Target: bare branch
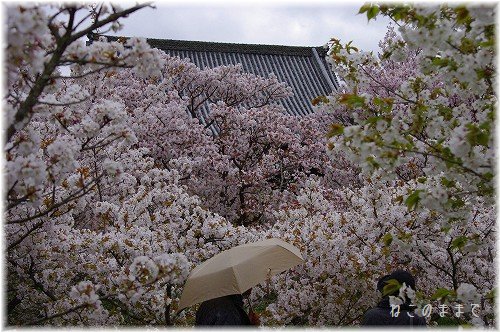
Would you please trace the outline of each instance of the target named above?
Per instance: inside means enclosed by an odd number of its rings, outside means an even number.
[[[27,324],[24,325],[38,325],[48,320],[52,320],[52,319],[60,317],[76,311],[91,306],[91,304],[85,303],[78,306],[69,309],[63,312],[58,313],[50,316],[47,316],[41,319],[27,323]]]
[[[135,6],[125,10],[111,14],[107,17],[101,21],[96,20],[96,22],[87,28],[77,33],[71,38],[71,42],[72,42],[86,35],[99,28],[117,20],[120,18],[125,17],[134,12],[140,9],[151,6],[152,2],[148,2],[143,4],[139,4]]]
[[[88,96],[83,99],[74,101],[72,102],[58,103],[54,103],[42,101],[39,100],[38,103],[41,104],[57,107],[69,106],[72,105],[79,104],[86,101],[91,97],[89,96]]]
[[[66,204],[83,196],[93,189],[95,186],[96,181],[103,177],[104,173],[103,173],[98,176],[100,177],[95,178],[90,182],[74,193],[64,199],[58,203],[53,205],[49,208],[34,215],[19,219],[12,220],[7,222],[7,224],[18,224],[27,222],[31,221],[35,219],[46,215],[65,204]]]
[[[110,15],[102,21],[97,21],[87,28],[74,34],[72,29],[74,21],[75,8],[69,9],[70,15],[70,21],[65,34],[56,41],[57,45],[49,61],[44,65],[44,69],[41,74],[37,78],[27,97],[20,105],[14,117],[14,123],[9,126],[7,130],[7,137],[6,142],[10,141],[17,131],[21,129],[16,126],[26,120],[32,112],[33,107],[37,104],[39,96],[41,95],[45,88],[53,80],[52,75],[55,69],[59,66],[62,56],[69,45],[75,41],[96,29],[128,15],[142,8],[149,6],[150,3],[137,5],[122,11]]]

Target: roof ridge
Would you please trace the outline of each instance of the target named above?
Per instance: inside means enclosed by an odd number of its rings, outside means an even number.
[[[266,44],[244,43],[225,42],[215,41],[208,41],[194,40],[172,39],[163,39],[151,38],[147,38],[147,40],[156,41],[161,41],[180,42],[189,43],[206,44],[210,44],[234,46],[246,46],[269,47],[275,47],[298,48],[311,48],[322,47],[320,46],[309,46],[303,45],[299,46],[295,45],[270,44]],[[128,36],[124,38],[129,38]]]
[[[260,44],[251,44],[237,43],[221,42],[199,41],[168,39],[145,38],[151,47],[162,49],[177,50],[209,51],[214,52],[242,53],[265,54],[290,55],[313,57],[312,48],[322,53],[323,49],[323,46],[296,46],[282,45]],[[111,40],[116,40],[120,38],[124,38],[128,39],[133,37],[101,35]]]

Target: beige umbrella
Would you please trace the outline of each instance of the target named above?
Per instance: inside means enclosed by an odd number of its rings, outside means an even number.
[[[189,306],[211,299],[233,294],[241,294],[252,287],[264,281],[270,277],[297,265],[304,261],[299,249],[292,245],[279,239],[272,238],[252,243],[237,246],[222,252],[207,260],[195,268],[186,281],[177,312]]]

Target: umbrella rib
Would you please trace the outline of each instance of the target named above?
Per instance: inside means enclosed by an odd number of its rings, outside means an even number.
[[[278,246],[286,250],[296,256],[302,259],[303,260],[304,260],[302,256],[302,254],[299,250],[299,255],[296,255],[298,254],[289,249],[284,246],[278,244]]]
[[[282,248],[295,255],[303,260],[302,254],[299,249],[295,248],[298,250],[298,253],[293,251],[286,247],[281,244],[277,243],[275,243],[274,246],[278,246]],[[245,246],[252,247],[250,246],[259,247],[268,247],[269,245],[256,246],[252,243],[248,243],[244,245],[241,246]],[[294,246],[292,245],[291,245],[292,247]],[[287,244],[289,244],[288,242]]]
[[[242,292],[241,287],[239,275],[237,271],[235,269],[235,265],[232,265],[231,268],[233,272],[234,278],[235,276],[237,287],[238,285],[238,289],[241,293]]]

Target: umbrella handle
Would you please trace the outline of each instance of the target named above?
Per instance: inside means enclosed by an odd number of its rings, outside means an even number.
[[[249,307],[248,316],[248,317],[252,325],[260,326],[260,320],[258,317],[258,316],[253,309],[251,301],[249,295],[247,299]]]
[[[249,307],[250,310],[253,311],[252,302],[251,304],[250,295],[249,297],[248,295],[247,300]]]
[[[173,317],[174,318],[176,318],[180,313],[186,309],[187,308],[184,308],[179,311],[176,311]]]

